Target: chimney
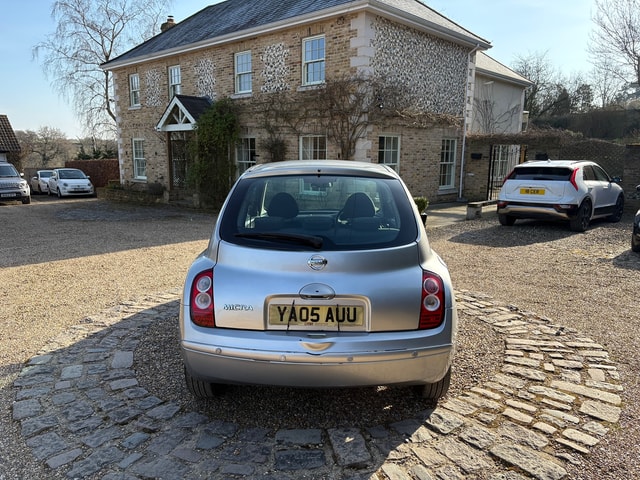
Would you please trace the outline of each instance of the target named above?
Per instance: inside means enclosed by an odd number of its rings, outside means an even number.
[[[166,31],[175,25],[174,17],[170,15],[165,23],[161,24],[161,32],[165,32]]]

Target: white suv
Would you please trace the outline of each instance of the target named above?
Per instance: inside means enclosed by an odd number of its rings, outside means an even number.
[[[9,200],[18,200],[25,204],[29,204],[31,201],[31,194],[29,185],[26,180],[23,179],[23,174],[19,173],[13,165],[7,162],[0,161],[0,201]]]
[[[584,232],[592,219],[605,217],[613,222],[619,222],[622,216],[624,204],[624,192],[618,183],[619,179],[612,179],[601,166],[591,161],[557,160],[530,161],[516,166],[504,182],[498,197],[497,210],[500,223],[506,226],[512,226],[516,219],[556,219],[568,221],[572,231]]]

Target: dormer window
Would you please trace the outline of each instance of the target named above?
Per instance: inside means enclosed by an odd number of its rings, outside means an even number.
[[[308,38],[303,40],[302,50],[303,56],[302,60],[303,66],[303,77],[302,81],[303,85],[311,85],[324,83],[325,79],[325,36],[317,36]]]

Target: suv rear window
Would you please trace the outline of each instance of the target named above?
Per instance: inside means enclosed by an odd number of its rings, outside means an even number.
[[[572,169],[564,167],[539,166],[537,167],[516,167],[513,172],[509,177],[509,179],[516,180],[537,180],[560,181],[569,181],[572,173]]]
[[[263,248],[284,249],[303,249],[346,250],[380,248],[403,245],[416,240],[418,232],[412,205],[400,182],[396,179],[349,176],[288,175],[241,179],[234,189],[221,219],[220,234],[222,239],[232,243]]]

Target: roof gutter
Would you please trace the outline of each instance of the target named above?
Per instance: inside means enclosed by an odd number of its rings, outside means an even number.
[[[465,86],[465,92],[463,104],[463,129],[462,136],[461,159],[459,186],[459,200],[463,199],[464,179],[465,156],[466,152],[467,124],[467,92],[469,79],[472,78],[470,74],[471,72],[471,58],[474,53],[482,47],[478,43],[468,54],[468,59],[467,78]]]

